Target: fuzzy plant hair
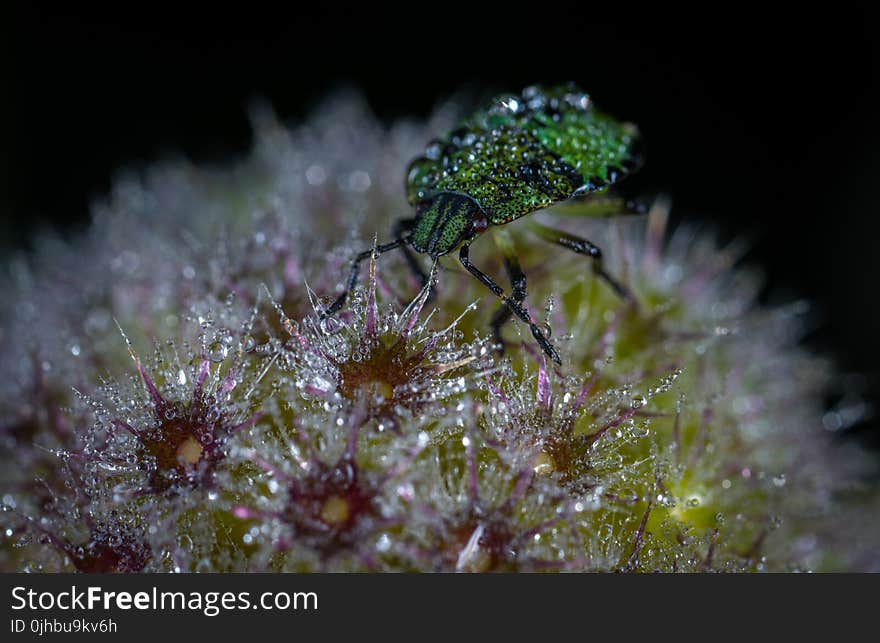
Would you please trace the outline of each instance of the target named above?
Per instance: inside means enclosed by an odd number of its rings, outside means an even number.
[[[285,127],[265,108],[254,109],[255,144],[249,156],[233,167],[198,167],[179,159],[120,176],[109,195],[93,208],[91,227],[71,242],[44,234],[31,252],[3,264],[0,339],[0,568],[6,571],[140,572],[145,571],[682,571],[877,570],[877,492],[864,482],[870,458],[830,434],[825,399],[837,377],[831,363],[799,346],[810,319],[807,305],[759,306],[759,275],[738,265],[740,246],[722,246],[693,227],[668,230],[668,203],[658,199],[644,215],[601,221],[574,218],[552,210],[532,215],[595,241],[605,252],[607,269],[631,289],[632,301],[623,300],[592,272],[584,257],[568,256],[519,236],[517,222],[509,225],[530,289],[526,305],[560,352],[562,366],[547,360],[519,321],[503,329],[507,352],[500,355],[488,324],[497,302],[453,261],[426,262],[434,295],[407,271],[404,257],[393,252],[363,263],[362,280],[338,314],[324,319],[320,313],[339,294],[353,254],[387,238],[394,220],[409,213],[402,185],[406,163],[453,122],[454,107],[441,107],[429,122],[380,125],[355,94],[330,100],[300,127]],[[472,247],[487,273],[504,274],[489,233]]]

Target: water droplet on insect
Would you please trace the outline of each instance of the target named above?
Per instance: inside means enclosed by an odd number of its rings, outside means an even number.
[[[425,150],[425,155],[428,159],[433,160],[439,160],[442,154],[443,146],[442,142],[438,140],[432,140],[427,146]]]

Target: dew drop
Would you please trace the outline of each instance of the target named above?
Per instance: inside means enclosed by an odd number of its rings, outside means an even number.
[[[221,362],[226,358],[228,349],[224,343],[219,341],[215,341],[208,347],[208,357],[212,362],[217,363]]]
[[[326,334],[334,334],[340,331],[343,327],[341,322],[336,319],[332,317],[328,317],[322,320],[321,319],[319,326],[321,331]]]
[[[635,424],[632,428],[632,436],[636,438],[647,438],[650,434],[650,429],[647,423],[645,422]]]

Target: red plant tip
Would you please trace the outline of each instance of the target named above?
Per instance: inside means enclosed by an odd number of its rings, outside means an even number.
[[[233,515],[237,518],[244,520],[249,520],[258,517],[257,513],[246,507],[238,506],[233,509]]]

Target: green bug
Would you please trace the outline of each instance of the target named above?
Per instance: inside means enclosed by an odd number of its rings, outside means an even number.
[[[410,249],[436,259],[458,248],[460,264],[504,302],[491,321],[497,341],[503,346],[499,328],[514,315],[527,324],[542,350],[558,364],[560,356],[522,304],[526,296],[526,278],[509,244],[502,244],[505,265],[513,288],[509,297],[495,281],[472,264],[469,258],[470,243],[491,226],[500,226],[561,201],[603,192],[640,166],[642,158],[639,133],[635,125],[620,122],[596,109],[588,95],[572,84],[552,88],[528,87],[520,95],[497,96],[487,107],[474,113],[444,139],[431,140],[424,155],[411,162],[406,180],[409,203],[415,207],[416,217],[397,222],[393,242],[375,247],[377,254],[401,247],[411,270],[426,284],[427,277]],[[626,299],[629,292],[601,267],[601,250],[587,240],[542,225],[530,219],[529,228],[541,238],[592,258],[595,273]],[[325,317],[339,311],[357,280],[360,262],[372,255],[372,249],[355,256],[344,292],[323,312]],[[607,199],[595,209],[603,215],[626,211],[621,199]]]

